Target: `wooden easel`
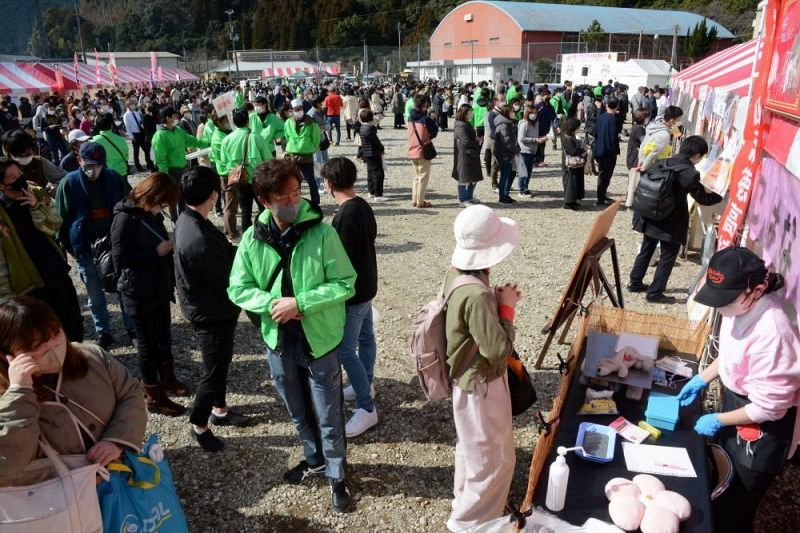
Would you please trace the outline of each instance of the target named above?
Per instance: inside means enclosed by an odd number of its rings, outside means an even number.
[[[613,306],[623,308],[624,306],[618,258],[614,239],[602,237],[584,256],[571,279],[571,283],[565,292],[560,305],[553,318],[541,332],[549,334],[535,364],[535,368],[539,369],[559,329],[564,326],[558,342],[563,345],[576,315],[583,307],[583,300],[590,287],[593,295],[591,299],[598,299],[604,292]],[[611,285],[600,263],[601,257],[610,250],[615,289]]]

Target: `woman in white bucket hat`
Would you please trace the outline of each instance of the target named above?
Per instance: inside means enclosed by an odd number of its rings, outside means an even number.
[[[522,296],[517,286],[509,284],[492,288],[489,282],[490,269],[507,257],[517,245],[519,236],[518,226],[513,220],[501,217],[485,204],[465,208],[453,222],[456,245],[452,255],[451,268],[445,281],[445,293],[461,275],[473,278],[472,283],[455,289],[448,303],[446,314],[447,355],[452,379],[456,379],[452,394],[453,414],[458,438],[455,453],[454,498],[447,526],[450,531],[460,531],[502,516],[514,470],[515,460],[511,408],[506,365],[507,357],[513,352],[515,306]]]

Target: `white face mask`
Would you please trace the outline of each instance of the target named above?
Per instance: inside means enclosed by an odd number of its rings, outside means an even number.
[[[183,116],[186,119],[191,121],[192,115],[191,113],[184,113]]]
[[[13,157],[14,160],[18,163],[23,166],[26,166],[32,162],[33,158],[33,156],[27,156],[25,157]]]
[[[518,105],[514,105],[513,107],[514,111],[518,111],[520,110],[520,106]]]
[[[255,113],[260,114],[265,112],[265,109],[262,107],[255,107],[254,110]]]
[[[47,113],[48,115],[52,115],[51,116],[56,114],[56,111],[54,110],[48,110]]]
[[[301,111],[293,111],[293,115],[297,120],[302,119],[304,115],[304,111],[300,110]]]
[[[532,113],[528,115],[528,119],[531,121],[535,121],[537,118],[537,114],[533,113]]]
[[[38,374],[55,374],[61,371],[66,355],[67,348],[66,339],[62,331],[58,336],[51,341],[51,347],[35,362],[39,368]]]

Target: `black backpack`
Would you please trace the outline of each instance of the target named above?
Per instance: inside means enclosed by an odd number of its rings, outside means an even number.
[[[119,279],[114,267],[112,256],[112,244],[110,234],[106,234],[96,240],[91,244],[92,258],[102,285],[104,292],[112,294],[117,292],[117,283]]]
[[[680,169],[668,165],[666,159],[656,161],[655,165],[641,173],[639,182],[635,191],[633,206],[634,211],[644,218],[656,221],[662,221],[676,209],[676,195],[674,190],[675,182],[675,173]]]

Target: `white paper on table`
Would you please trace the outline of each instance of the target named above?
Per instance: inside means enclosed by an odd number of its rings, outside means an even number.
[[[632,472],[671,476],[696,478],[697,475],[687,451],[685,448],[638,444],[623,442],[622,445],[627,469]]]

